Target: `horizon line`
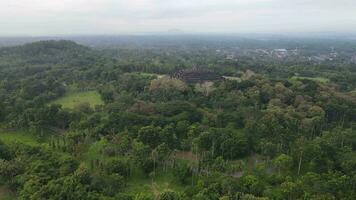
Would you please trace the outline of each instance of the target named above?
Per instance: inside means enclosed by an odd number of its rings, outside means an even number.
[[[356,33],[354,32],[321,31],[319,32],[283,32],[225,32],[227,33],[221,32],[187,32],[181,31],[177,32],[161,31],[154,32],[132,32],[110,33],[96,33],[90,34],[92,33],[72,34],[21,34],[0,34],[0,38],[30,38],[53,37],[102,37],[135,36],[202,36],[200,35],[207,36],[250,36],[248,35],[255,36],[280,36],[284,37],[313,36],[346,36],[344,35],[351,36],[355,36],[356,38]]]

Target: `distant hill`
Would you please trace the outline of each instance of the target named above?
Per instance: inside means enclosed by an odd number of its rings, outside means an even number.
[[[55,41],[54,39],[49,41],[43,41],[35,42],[19,46],[10,47],[6,47],[0,48],[0,68],[9,67],[16,67],[36,65],[52,65],[72,66],[89,64],[96,57],[97,57],[94,51],[87,47],[83,46],[71,41],[63,40]]]

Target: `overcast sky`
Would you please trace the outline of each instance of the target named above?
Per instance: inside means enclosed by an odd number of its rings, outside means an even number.
[[[343,32],[356,33],[356,0],[0,0],[0,35],[74,35],[122,34],[139,33],[169,32],[198,33],[293,33],[328,32]]]

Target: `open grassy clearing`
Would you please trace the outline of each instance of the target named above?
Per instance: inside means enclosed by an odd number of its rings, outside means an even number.
[[[36,146],[41,144],[41,141],[42,143],[44,139],[42,138],[37,138],[33,135],[28,132],[24,131],[11,131],[1,130],[0,128],[0,140],[4,142],[5,144],[16,143],[22,143],[31,146]]]
[[[98,92],[94,91],[89,91],[85,92],[70,92],[65,95],[65,96],[58,99],[52,102],[54,104],[59,104],[63,106],[63,108],[68,108],[72,109],[79,105],[83,103],[89,103],[89,104],[93,109],[96,105],[100,105],[104,104]]]
[[[291,80],[301,80],[305,79],[306,80],[310,80],[322,83],[328,83],[330,80],[326,78],[322,77],[306,77],[298,76],[295,76],[291,77]]]

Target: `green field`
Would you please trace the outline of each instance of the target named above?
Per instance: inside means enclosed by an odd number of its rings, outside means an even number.
[[[322,77],[306,77],[298,76],[294,76],[290,78],[292,79],[290,80],[304,80],[302,79],[310,80],[322,83],[328,83],[330,80],[326,78]]]
[[[31,146],[35,146],[40,145],[40,139],[38,139],[31,134],[27,132],[23,131],[9,131],[1,130],[0,128],[0,140],[4,142],[6,144],[12,143],[16,143],[16,142],[25,144]]]
[[[54,104],[59,104],[63,106],[63,108],[68,108],[72,109],[76,107],[78,105],[82,103],[89,103],[92,108],[93,108],[97,105],[101,105],[104,104],[99,94],[95,91],[88,91],[86,92],[70,92],[65,95],[65,96],[58,99],[52,102]]]

